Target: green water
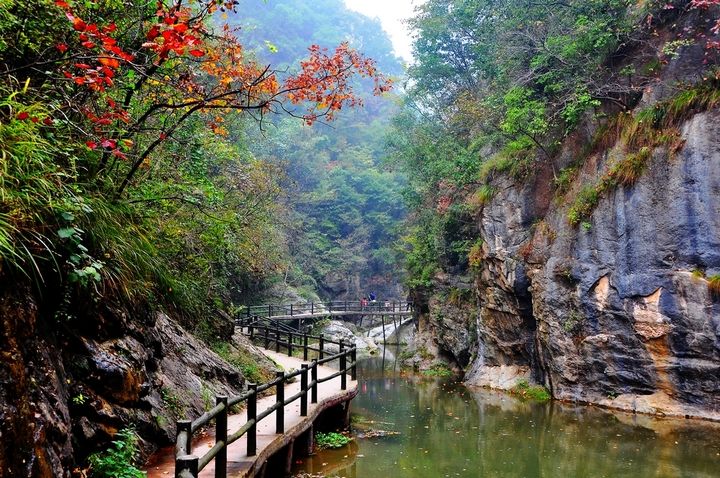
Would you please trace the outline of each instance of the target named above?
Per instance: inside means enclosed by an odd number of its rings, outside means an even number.
[[[520,401],[511,396],[490,391],[469,389],[450,380],[430,379],[399,374],[395,362],[389,358],[365,360],[360,373],[360,394],[353,402],[353,412],[372,422],[361,426],[400,432],[401,436],[369,439],[356,438],[352,445],[336,451],[324,451],[295,464],[295,476],[319,476],[357,478],[411,478],[474,477],[532,478],[597,477],[620,478],[677,477],[700,478],[720,477],[720,426],[697,421],[663,420],[604,411],[596,408],[553,403],[541,404]]]

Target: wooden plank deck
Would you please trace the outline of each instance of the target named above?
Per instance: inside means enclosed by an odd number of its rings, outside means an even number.
[[[275,434],[275,413],[270,414],[257,424],[257,455],[250,457],[246,456],[246,436],[242,437],[228,447],[228,477],[237,478],[252,477],[266,460],[309,428],[320,413],[327,408],[352,399],[357,393],[357,383],[347,375],[347,390],[340,390],[340,376],[317,386],[318,404],[311,404],[308,396],[308,416],[300,417],[300,401],[298,400],[285,407],[285,434]],[[157,452],[150,460],[146,469],[148,478],[165,478],[174,476],[175,447],[167,447]],[[265,354],[287,371],[301,368],[301,364],[307,363],[300,359],[263,349]],[[193,441],[192,453],[201,456],[214,445],[213,427],[205,434]],[[228,417],[228,434],[231,434],[247,422],[246,411]],[[259,413],[273,405],[276,399],[274,395],[258,399],[257,408]],[[300,391],[300,380],[285,386],[285,396],[290,397]],[[338,370],[325,366],[318,366],[318,379],[334,374]],[[199,477],[214,477],[214,460],[200,473]]]

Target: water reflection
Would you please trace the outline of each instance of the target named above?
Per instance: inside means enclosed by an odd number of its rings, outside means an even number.
[[[523,402],[507,395],[485,390],[471,390],[451,381],[424,378],[400,373],[393,356],[365,359],[359,372],[361,393],[353,402],[353,411],[371,422],[372,428],[402,432],[400,436],[391,438],[357,439],[354,446],[337,451],[323,452],[298,464],[296,470],[332,477],[363,478],[391,477],[395,478],[478,477],[528,478],[543,477],[669,477],[707,478],[720,476],[720,428],[716,424],[688,421],[662,420],[611,413],[591,407]]]

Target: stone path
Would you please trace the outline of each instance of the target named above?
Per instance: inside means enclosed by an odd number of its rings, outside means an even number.
[[[357,381],[351,381],[348,374],[347,379],[347,390],[340,390],[341,376],[319,384],[317,390],[318,404],[311,404],[308,395],[308,417],[300,417],[300,399],[285,406],[285,434],[275,434],[275,411],[259,422],[257,426],[257,455],[250,458],[246,454],[246,436],[242,437],[228,447],[228,477],[238,478],[254,475],[256,463],[262,464],[271,456],[310,427],[321,411],[329,407],[349,400],[357,394]],[[174,447],[168,447],[158,451],[150,460],[146,470],[149,478],[174,477]],[[260,349],[269,357],[287,371],[302,368],[303,360],[264,349]],[[200,457],[214,445],[213,427],[193,441],[192,453]],[[247,422],[246,411],[228,417],[228,434],[232,434]],[[257,405],[258,414],[275,404],[275,396],[271,395],[258,400]],[[285,390],[285,398],[289,397],[301,391],[299,377],[296,382],[286,385]],[[318,379],[334,374],[338,370],[325,366],[318,366]],[[200,473],[200,477],[214,477],[214,462],[212,462]]]

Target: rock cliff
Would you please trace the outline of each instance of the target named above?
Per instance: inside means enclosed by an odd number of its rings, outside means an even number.
[[[720,271],[720,111],[712,105],[701,109],[689,103],[663,141],[650,141],[638,153],[621,134],[607,136],[607,130],[622,127],[594,116],[563,142],[552,166],[540,163],[529,178],[496,177],[492,182],[494,196],[473,219],[473,234],[483,241],[476,270],[465,269],[461,274],[447,269],[436,277],[433,292],[415,292],[423,304],[420,329],[428,332],[439,352],[466,369],[467,383],[508,389],[523,377],[545,385],[555,398],[594,403],[638,412],[720,419],[720,299],[716,293]],[[678,97],[672,85],[701,82],[697,67],[703,52],[694,46],[672,61],[655,84],[648,87],[633,113],[620,113],[636,119],[641,111],[666,111],[660,107]],[[594,185],[594,202],[581,219],[572,220],[573,210],[588,184]],[[631,174],[638,176],[617,178],[620,164],[637,158],[633,154],[643,154],[644,163]],[[560,190],[553,178],[558,169],[575,170],[567,190]],[[607,147],[586,148],[604,134]]]
[[[195,418],[215,402],[215,394],[239,394],[246,382],[242,373],[184,330],[176,321],[162,312],[116,308],[106,305],[90,305],[71,317],[49,317],[28,291],[4,291],[0,296],[2,362],[0,366],[0,418],[2,422],[2,445],[0,449],[0,476],[63,477],[81,473],[87,454],[104,448],[120,428],[133,427],[141,438],[144,453],[148,453],[158,446],[173,443],[176,419]],[[235,337],[229,353],[244,354],[260,367],[273,368],[271,364],[243,338]]]

